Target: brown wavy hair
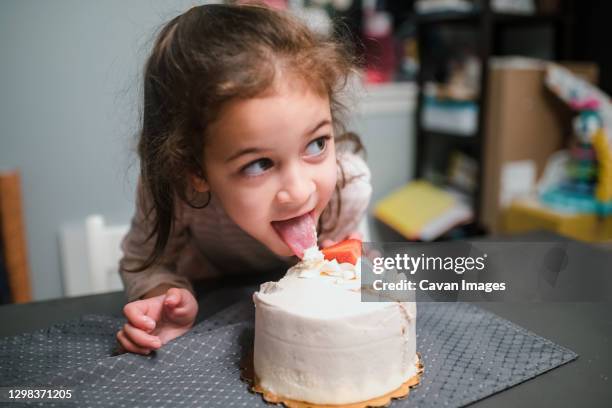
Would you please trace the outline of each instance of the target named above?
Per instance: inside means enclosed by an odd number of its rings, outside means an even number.
[[[177,198],[196,208],[188,197],[190,174],[205,178],[202,161],[207,125],[216,119],[223,104],[235,99],[254,97],[269,89],[280,71],[289,71],[295,77],[302,79],[315,93],[329,98],[336,142],[351,142],[354,152],[364,150],[358,136],[344,131],[344,116],[346,108],[339,99],[339,94],[346,86],[350,76],[361,65],[351,48],[347,36],[337,32],[332,36],[323,37],[312,32],[296,18],[287,13],[258,5],[223,5],[218,4],[195,7],[169,21],[159,32],[144,71],[144,105],[138,147],[142,188],[139,193],[148,195],[151,205],[146,214],[147,222],[153,226],[145,242],[155,237],[155,242],[152,252],[142,264],[129,272],[142,271],[154,264],[162,257],[174,222]],[[348,182],[341,170],[337,192]],[[341,203],[337,203],[336,214],[340,212]]]

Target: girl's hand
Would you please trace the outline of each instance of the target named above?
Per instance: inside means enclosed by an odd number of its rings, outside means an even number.
[[[332,240],[328,239],[323,240],[321,243],[321,247],[324,248],[334,245],[339,242],[349,239],[356,239],[362,241],[362,237],[361,233],[357,232],[352,232],[354,233],[351,233],[346,237],[342,240],[336,242]]]
[[[198,309],[197,301],[189,290],[181,288],[169,288],[165,294],[145,299],[139,300],[126,304],[123,311],[128,321],[117,334],[117,338],[124,351],[145,355],[188,331],[193,325]]]

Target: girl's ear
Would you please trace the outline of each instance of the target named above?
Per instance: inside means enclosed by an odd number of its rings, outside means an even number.
[[[191,183],[194,190],[200,193],[208,192],[210,189],[209,185],[204,178],[194,174],[191,174]]]

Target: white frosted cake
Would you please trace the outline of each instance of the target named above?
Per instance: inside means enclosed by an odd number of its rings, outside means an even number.
[[[254,362],[255,385],[262,393],[275,396],[278,401],[291,400],[323,405],[346,405],[374,399],[390,393],[417,377],[418,358],[416,352],[416,306],[414,302],[361,302],[360,289],[360,264],[342,263],[324,260],[322,253],[315,247],[306,250],[302,261],[288,271],[279,282],[266,282],[253,297],[256,309]]]

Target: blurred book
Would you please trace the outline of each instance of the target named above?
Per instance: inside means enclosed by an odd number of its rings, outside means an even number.
[[[431,241],[439,237],[457,225],[465,223],[472,219],[473,213],[470,206],[455,194],[438,187],[426,181],[420,180],[409,183],[378,202],[375,207],[374,214],[378,219],[408,239],[413,240]]]

